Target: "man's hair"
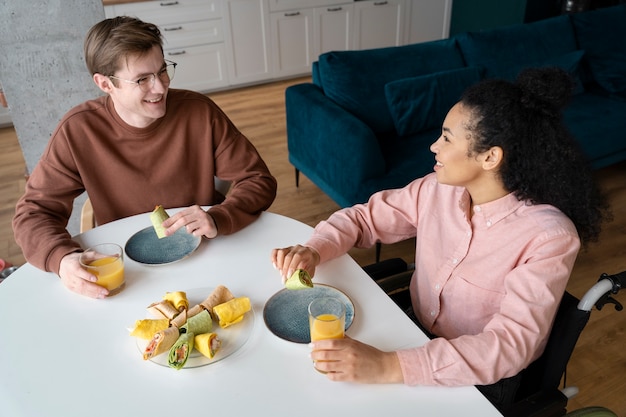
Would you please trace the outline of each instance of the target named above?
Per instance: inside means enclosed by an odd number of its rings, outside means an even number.
[[[162,40],[161,33],[157,26],[131,17],[121,16],[103,20],[92,27],[87,34],[84,44],[84,52],[87,68],[92,75],[97,73],[110,76],[120,69],[123,60],[127,61],[131,57],[143,55],[151,50],[155,46],[159,46],[162,52]]]

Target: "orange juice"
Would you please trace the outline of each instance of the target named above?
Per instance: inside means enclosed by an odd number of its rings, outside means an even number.
[[[119,288],[124,282],[124,267],[122,259],[119,257],[104,257],[90,262],[88,265],[95,268],[89,268],[89,271],[97,276],[97,284],[104,287],[109,291]]]
[[[310,322],[311,341],[327,339],[339,339],[344,337],[344,324],[340,317],[332,314],[322,314],[314,318],[310,317],[311,324]]]

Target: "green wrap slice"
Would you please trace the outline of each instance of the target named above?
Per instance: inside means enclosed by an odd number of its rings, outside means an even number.
[[[212,318],[210,314],[207,310],[203,310],[203,311],[191,317],[187,318],[186,323],[182,326],[186,331],[197,335],[198,334],[208,333],[211,332],[213,323]]]
[[[290,290],[299,290],[311,288],[314,286],[311,278],[309,274],[306,270],[301,269],[297,269],[285,283],[285,287]]]
[[[168,357],[168,365],[172,368],[179,370],[185,365],[190,354],[193,349],[194,343],[194,334],[188,332],[186,333],[181,333],[178,339],[170,349]]]

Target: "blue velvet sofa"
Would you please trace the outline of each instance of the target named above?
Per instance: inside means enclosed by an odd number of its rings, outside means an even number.
[[[371,194],[382,189],[402,187],[411,181],[432,171],[435,160],[428,147],[439,137],[441,124],[447,112],[468,86],[486,77],[513,79],[523,67],[557,66],[569,71],[577,81],[576,93],[564,112],[565,122],[595,169],[626,159],[626,4],[485,31],[464,33],[448,39],[403,46],[368,50],[332,52],[321,55],[313,66],[312,82],[291,86],[285,92],[289,160],[296,170],[296,182],[301,171],[342,208],[366,201]]]

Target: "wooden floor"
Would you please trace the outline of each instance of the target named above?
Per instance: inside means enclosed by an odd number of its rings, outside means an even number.
[[[306,178],[301,178],[300,187],[295,188],[294,171],[287,158],[284,103],[284,90],[288,85],[309,80],[304,78],[226,92],[209,94],[256,146],[278,180],[278,196],[269,211],[292,217],[312,226],[338,209],[337,205]],[[609,407],[619,416],[626,416],[626,311],[616,312],[611,305],[600,311],[594,311],[571,359],[568,374],[568,385],[576,385],[581,392],[569,401],[569,411],[592,405]],[[615,220],[605,228],[599,244],[592,245],[587,252],[580,254],[568,287],[569,291],[579,297],[596,282],[601,272],[616,273],[626,269],[626,162],[596,172],[598,180],[609,196],[614,212]],[[0,251],[0,257],[18,266],[25,262],[13,238],[11,223],[15,204],[24,189],[24,162],[13,128],[0,129]],[[382,258],[400,257],[410,262],[414,260],[413,241],[383,247]],[[361,266],[374,262],[374,250],[353,250],[349,252]],[[626,291],[617,297],[626,305]]]

